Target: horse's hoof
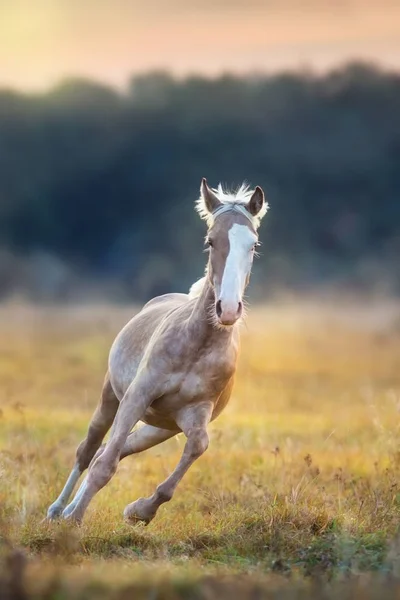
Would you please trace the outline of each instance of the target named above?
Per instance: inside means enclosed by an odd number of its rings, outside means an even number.
[[[63,507],[55,502],[49,507],[47,513],[46,518],[45,520],[49,521],[53,521],[59,519],[61,516],[63,511]]]
[[[150,500],[145,498],[141,498],[136,501],[126,506],[124,510],[124,519],[131,524],[135,524],[143,521],[146,525],[149,524],[156,514],[157,508],[155,509]]]
[[[62,516],[63,520],[69,524],[74,525],[80,526],[82,523],[82,517],[78,514],[76,510],[74,509],[67,511],[67,509],[66,508],[63,512]]]
[[[79,527],[82,525],[82,519],[75,518],[72,516],[68,516],[63,520],[69,525]]]

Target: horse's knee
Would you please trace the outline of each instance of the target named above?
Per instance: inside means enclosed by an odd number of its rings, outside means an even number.
[[[76,461],[79,467],[82,472],[88,467],[92,457],[89,457],[88,446],[88,442],[87,438],[81,442],[78,446],[76,452]]]
[[[209,437],[206,429],[200,428],[194,428],[189,432],[188,439],[188,450],[191,458],[196,459],[200,457],[207,449],[209,444]]]
[[[78,464],[82,472],[87,469],[100,446],[103,438],[104,432],[98,427],[91,425],[89,428],[88,435],[79,445],[76,452],[76,461]]]
[[[79,467],[82,472],[86,470],[91,462],[98,448],[98,444],[94,444],[90,442],[89,438],[87,438],[81,442],[78,447],[76,453],[76,461]]]
[[[90,464],[94,456],[95,457],[104,437],[111,425],[115,417],[119,403],[114,393],[110,382],[107,378],[102,393],[101,400],[92,418],[88,429],[87,436],[79,445],[76,452],[76,461],[83,472]]]
[[[114,456],[106,455],[103,453],[95,460],[89,470],[88,477],[88,481],[95,486],[95,488],[99,489],[106,485],[115,473],[117,469],[118,461],[118,456],[116,459]]]

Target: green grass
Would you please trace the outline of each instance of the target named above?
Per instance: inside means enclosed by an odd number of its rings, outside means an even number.
[[[58,494],[73,463],[76,446],[82,439],[100,390],[111,340],[132,311],[115,307],[45,308],[6,306],[0,309],[0,375],[1,403],[0,426],[0,514],[3,543],[4,590],[13,562],[22,557],[24,575],[14,577],[14,582],[23,579],[30,592],[56,598],[90,596],[94,585],[98,597],[112,587],[138,586],[136,597],[154,590],[153,597],[232,597],[232,589],[248,595],[279,589],[290,597],[313,597],[315,581],[333,596],[381,593],[382,586],[397,586],[400,566],[398,528],[400,509],[399,407],[400,403],[400,346],[399,307],[391,304],[325,306],[307,302],[254,309],[243,332],[241,357],[233,396],[224,414],[210,427],[211,448],[189,471],[170,503],[163,506],[150,526],[129,526],[121,520],[124,506],[140,496],[151,494],[177,463],[185,441],[180,436],[139,456],[126,459],[109,485],[94,499],[80,529],[63,523],[42,523],[48,506]]]

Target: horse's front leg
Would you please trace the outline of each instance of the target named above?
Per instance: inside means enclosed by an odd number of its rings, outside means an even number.
[[[163,429],[147,425],[143,425],[129,434],[120,455],[120,460],[130,455],[142,452],[163,442],[181,432],[179,430],[173,431]],[[64,510],[62,514],[63,518],[68,518],[78,504],[80,498],[84,492],[87,482],[87,477],[86,477],[77,492],[73,500]],[[104,452],[106,445],[103,445],[98,451],[93,460],[93,462]]]
[[[176,421],[178,425],[186,435],[187,441],[181,458],[176,468],[170,476],[162,483],[157,488],[154,494],[147,498],[141,498],[126,506],[124,513],[125,519],[132,522],[143,521],[148,524],[154,517],[159,507],[164,503],[172,499],[174,493],[177,486],[192,464],[207,450],[209,439],[207,431],[207,427],[212,416],[213,406],[212,402],[204,402],[189,407],[180,413]]]
[[[133,381],[126,392],[119,406],[112,429],[112,433],[103,452],[90,465],[86,480],[79,493],[76,504],[67,519],[80,522],[91,500],[96,493],[107,484],[115,473],[127,438],[131,430],[144,415],[146,410],[154,400],[155,388],[148,383],[152,378],[145,373]]]

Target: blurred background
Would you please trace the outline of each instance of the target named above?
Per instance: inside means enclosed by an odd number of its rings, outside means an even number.
[[[202,252],[205,227],[192,208],[203,176],[214,186],[220,182],[237,187],[243,180],[264,187],[271,209],[261,229],[262,246],[251,288],[253,299],[263,299],[283,290],[305,292],[324,289],[355,293],[397,295],[400,290],[400,3],[396,0],[227,0],[112,0],[3,0],[0,4],[0,299],[20,297],[36,301],[58,301],[100,298],[141,301],[166,291],[184,291],[202,274],[206,258]]]

